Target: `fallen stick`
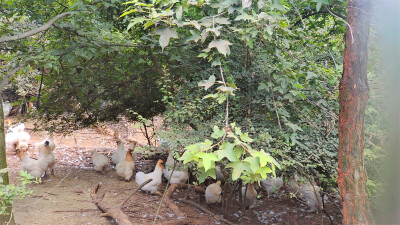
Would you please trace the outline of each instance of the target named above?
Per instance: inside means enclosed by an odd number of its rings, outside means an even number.
[[[77,213],[84,212],[97,211],[97,209],[83,209],[79,210],[56,210],[51,212],[57,213],[72,212],[79,212]]]
[[[140,189],[147,184],[152,181],[152,179],[148,179],[148,180],[141,184],[141,185],[134,189],[133,193],[121,203],[119,207],[122,208],[127,201]]]
[[[186,215],[180,211],[176,204],[168,197],[166,195],[163,200],[164,204],[176,215],[178,219],[186,218]],[[162,194],[158,192],[157,194],[162,198]]]
[[[191,205],[194,206],[202,211],[211,215],[218,220],[219,220],[227,224],[231,225],[235,225],[235,224],[227,220],[216,214],[215,214],[202,206],[192,201],[184,199],[181,199],[177,200]]]
[[[165,196],[168,198],[171,198],[173,193],[174,193],[176,189],[190,188],[194,188],[194,190],[198,192],[205,193],[205,189],[199,186],[191,185],[184,183],[173,183],[175,184],[171,184],[171,185],[168,189]]]
[[[174,183],[176,184],[171,184],[171,185],[166,191],[164,199],[162,193],[155,193],[162,197],[163,199],[164,200],[162,200],[167,207],[176,215],[178,219],[186,218],[186,215],[180,211],[178,207],[174,202],[175,201],[171,200],[172,195],[176,189],[190,188],[194,188],[197,192],[205,193],[205,190],[202,188],[198,186],[186,184],[184,183]]]
[[[126,214],[122,212],[122,210],[118,207],[113,206],[103,200],[104,196],[104,194],[100,195],[100,196],[96,194],[96,193],[100,186],[100,184],[97,184],[92,187],[91,192],[92,201],[100,210],[104,212],[101,216],[105,216],[110,217],[114,219],[118,225],[132,225],[134,224],[130,222],[129,218]]]

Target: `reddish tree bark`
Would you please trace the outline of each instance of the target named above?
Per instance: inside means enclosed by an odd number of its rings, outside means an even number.
[[[368,46],[369,34],[369,23],[371,0],[348,0],[348,22],[351,28],[348,27],[346,34],[343,75],[340,84],[339,97],[340,95],[339,144],[338,183],[343,203],[343,223],[359,225],[362,224],[374,224],[373,220],[370,205],[366,184],[367,179],[364,168],[364,162],[363,152],[364,142],[363,135],[365,110],[369,96],[369,89],[367,79]]]

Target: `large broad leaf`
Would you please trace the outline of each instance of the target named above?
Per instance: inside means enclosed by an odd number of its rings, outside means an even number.
[[[218,51],[225,56],[230,54],[230,50],[229,46],[233,44],[226,40],[216,40],[211,42],[210,42],[208,46],[208,49],[217,48]]]
[[[218,17],[216,18],[215,19],[215,23],[220,24],[230,24],[229,18],[222,17]]]
[[[241,140],[247,143],[249,143],[253,142],[253,139],[248,136],[248,133],[243,133],[245,134],[241,134],[240,137]]]
[[[213,131],[213,133],[211,135],[212,138],[217,139],[221,137],[225,134],[225,130],[223,129],[219,129],[218,126],[214,126]]]
[[[145,18],[143,17],[137,17],[133,19],[132,19],[127,27],[127,30],[130,30],[131,27],[139,23],[143,23],[145,20]]]
[[[273,171],[271,168],[264,166],[265,167],[260,167],[257,172],[258,173],[260,174],[263,179],[266,179],[267,178],[267,174],[270,173],[274,172]]]
[[[203,162],[204,168],[206,171],[211,168],[212,162],[213,161],[218,161],[218,160],[217,156],[212,153],[208,153],[202,152],[200,154],[199,152],[196,156],[203,159]]]
[[[184,22],[183,25],[191,25],[195,27],[196,29],[200,30],[201,29],[201,25],[196,21],[191,21],[187,22]]]
[[[234,181],[238,179],[241,175],[244,170],[250,171],[251,172],[250,166],[248,162],[244,161],[240,161],[236,162],[233,162],[226,165],[227,168],[233,168],[232,175],[232,180]]]
[[[204,172],[204,169],[198,169],[202,172],[198,178],[199,183],[205,182],[203,181],[209,176],[213,178],[213,179],[217,179],[216,178],[215,170],[214,169],[210,169]]]
[[[268,153],[264,152],[264,150],[259,151],[261,152],[254,152],[253,155],[259,157],[260,161],[261,168],[267,165],[267,163],[270,163],[274,165],[280,169],[280,164]]]
[[[234,96],[236,95],[232,92],[235,90],[234,88],[222,85],[217,88],[217,90],[219,90],[223,92],[227,92],[231,95]]]
[[[302,128],[297,125],[287,121],[286,123],[285,121],[285,125],[289,126],[295,133],[297,130],[304,131],[301,129]]]
[[[209,88],[215,83],[215,79],[216,79],[214,75],[211,75],[208,80],[204,80],[198,83],[198,85],[199,87],[204,86],[206,91]]]
[[[244,161],[248,162],[250,165],[250,167],[253,173],[256,173],[260,166],[260,161],[258,157],[253,157],[249,156],[244,159]]]
[[[220,146],[220,150],[219,150],[215,152],[218,156],[218,160],[221,160],[226,157],[227,158],[232,162],[234,162],[238,161],[238,158],[233,149],[234,149],[235,145],[233,143],[225,142]]]
[[[173,29],[166,27],[164,28],[157,28],[154,32],[155,35],[160,35],[159,43],[163,50],[169,43],[170,39],[171,38],[178,38],[178,33]]]

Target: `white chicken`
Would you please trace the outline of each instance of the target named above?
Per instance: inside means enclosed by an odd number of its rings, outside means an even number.
[[[94,150],[92,152],[92,160],[94,167],[95,170],[104,174],[104,171],[109,167],[110,163],[110,159],[106,156],[97,152],[98,151]]]
[[[206,201],[208,204],[219,203],[221,202],[221,195],[222,191],[221,186],[221,181],[217,181],[216,183],[211,184],[206,188],[205,195]]]
[[[3,111],[4,117],[8,117],[12,109],[12,106],[9,101],[4,102],[2,103],[3,105]]]
[[[123,178],[126,182],[130,181],[130,179],[132,176],[135,169],[135,165],[131,150],[133,150],[134,146],[135,145],[130,145],[127,152],[126,151],[126,156],[124,160],[125,161],[119,162],[116,166],[116,170],[118,175]]]
[[[38,153],[39,157],[41,157],[45,158],[48,164],[48,166],[46,169],[43,177],[47,177],[47,170],[50,169],[51,175],[54,175],[54,171],[55,163],[56,162],[55,157],[53,154],[53,152],[56,146],[53,139],[53,136],[50,134],[46,139],[41,142],[36,144],[36,150]]]
[[[30,135],[25,131],[24,132],[25,126],[22,122],[16,126],[9,128],[9,130],[7,133],[5,138],[6,142],[6,148],[9,149],[14,150],[18,148],[21,148],[26,150],[28,148],[28,144],[30,139]],[[11,126],[11,121],[7,120],[9,127]]]
[[[120,138],[117,142],[118,146],[117,150],[112,154],[111,158],[113,163],[116,165],[120,162],[123,162],[125,160],[126,152],[124,148],[124,144]]]
[[[246,187],[242,187],[242,196],[244,204],[247,209],[248,206],[250,210],[251,209],[254,208],[256,203],[257,193],[254,187],[254,183],[248,183],[247,185],[247,189],[246,191]]]
[[[48,164],[45,158],[43,157],[38,157],[40,158],[36,160],[36,159],[29,158],[24,150],[17,149],[17,154],[20,159],[21,159],[22,163],[22,169],[28,173],[29,174],[36,178],[40,178],[43,173],[44,173],[48,166]]]
[[[147,181],[147,180],[152,179],[152,181],[142,187],[141,190],[149,192],[153,194],[157,191],[158,187],[162,182],[163,164],[162,166],[163,160],[159,159],[157,163],[153,172],[148,174],[141,172],[136,173],[135,180],[138,185],[140,185]]]
[[[170,181],[171,184],[178,183],[184,183],[188,180],[189,176],[187,168],[185,169],[183,165],[182,164],[178,164],[175,166],[175,170],[173,172],[174,163],[174,159],[170,150],[169,153],[166,163],[165,162],[166,165],[163,170],[163,174],[166,179]],[[171,176],[172,173],[172,178]]]

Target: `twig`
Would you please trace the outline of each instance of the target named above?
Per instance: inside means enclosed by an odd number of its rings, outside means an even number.
[[[331,15],[332,15],[345,23],[349,28],[352,40],[352,43],[354,43],[354,40],[352,28],[348,22],[346,22],[346,21],[335,14],[326,6],[325,7]]]
[[[10,218],[8,222],[7,221],[7,225],[9,225],[11,223],[13,216],[13,212],[10,213]]]
[[[162,197],[158,206],[157,211],[154,217],[153,225],[155,225],[157,219],[162,203],[162,202],[164,199],[170,183],[170,181],[174,172],[176,168],[176,162],[174,159],[174,165],[171,173],[170,178],[168,181],[164,191]],[[168,204],[168,201],[167,202]]]
[[[225,219],[220,216],[215,214],[202,206],[192,201],[184,199],[178,199],[178,201],[185,202],[183,203],[189,204],[193,206],[194,206],[202,211],[211,215],[216,219],[221,221],[225,223],[230,225],[234,225],[235,224]]]
[[[154,179],[148,179],[148,180],[141,184],[141,185],[134,189],[133,193],[120,204],[120,208],[122,208],[127,201],[140,189],[147,184],[153,180]]]
[[[80,210],[56,210],[51,212],[56,213],[72,212],[76,212],[78,213],[83,212],[98,211],[97,209],[82,209]]]
[[[225,123],[225,127],[226,129],[230,126],[228,125],[229,123],[229,94],[226,99],[226,108]],[[219,65],[221,77],[223,83],[225,87],[227,87],[226,84],[224,77],[223,70],[222,71],[222,67],[223,66]],[[223,138],[224,139],[226,135],[226,131]]]
[[[129,218],[120,208],[110,204],[103,200],[105,195],[105,192],[101,195],[97,195],[96,193],[100,185],[101,184],[96,184],[92,189],[91,195],[90,195],[92,199],[92,203],[93,203],[104,213],[99,216],[106,217],[110,217],[114,219],[118,225],[133,225]]]
[[[281,126],[279,114],[277,108],[276,102],[273,91],[272,87],[270,87],[271,95],[273,100],[275,111],[277,118],[280,131],[281,129],[282,131],[282,126]],[[272,82],[270,77],[270,73],[269,75],[267,68],[265,64],[265,61],[264,63],[264,67],[267,74],[268,78],[270,82],[271,84]]]

